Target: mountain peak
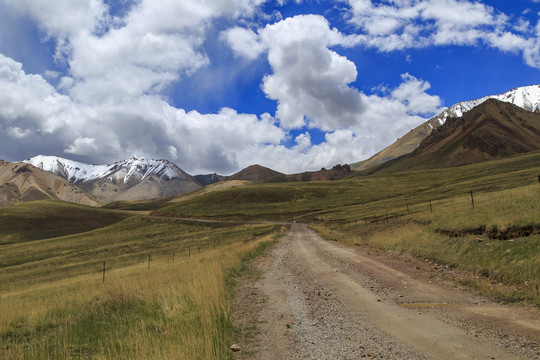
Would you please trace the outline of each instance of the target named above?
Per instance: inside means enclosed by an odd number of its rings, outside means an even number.
[[[105,165],[90,165],[54,156],[40,155],[23,161],[41,169],[52,172],[79,186],[101,200],[106,201],[140,199],[172,196],[195,189],[201,186],[197,181],[173,163],[164,159],[156,160],[133,157],[125,160]]]
[[[414,167],[429,165],[433,167],[462,165],[524,153],[540,149],[540,114],[527,111],[520,107],[491,97],[466,113],[462,117],[449,119],[446,123],[435,130],[414,151],[410,160],[404,158],[403,162],[412,161]]]
[[[115,181],[120,181],[127,183],[133,177],[142,180],[151,175],[156,175],[167,180],[178,178],[186,179],[190,176],[170,161],[162,159],[158,160],[139,158],[134,156],[129,159],[105,165],[92,165],[54,156],[39,155],[23,161],[41,169],[53,172],[65,178],[73,183],[81,183],[90,182],[100,178],[104,178],[109,177]]]
[[[458,103],[443,111],[439,114],[423,123],[400,138],[395,142],[370,158],[360,162],[351,165],[353,170],[366,170],[412,152],[419,146],[421,142],[431,134],[436,129],[444,124],[449,119],[462,117],[466,113],[489,99],[493,99],[512,104],[529,112],[533,112],[540,113],[540,85],[532,85],[528,86],[515,88],[503,94],[486,96],[478,99]]]
[[[93,197],[80,189],[63,178],[53,173],[39,169],[27,163],[12,163],[4,161],[0,161],[0,206],[8,205],[20,202],[50,199],[57,199],[86,205],[95,206],[99,205],[98,201]]]
[[[259,182],[259,181],[263,181],[276,176],[283,175],[283,174],[269,168],[256,164],[255,165],[251,165],[244,169],[228,177],[227,180],[243,180]]]
[[[486,96],[481,98],[468,101],[464,101],[456,104],[445,110],[438,115],[429,120],[430,125],[434,128],[443,124],[449,118],[454,118],[463,116],[463,114],[489,99],[496,99],[505,102],[511,103],[525,110],[532,112],[540,112],[540,85],[532,85],[515,88],[503,94]]]

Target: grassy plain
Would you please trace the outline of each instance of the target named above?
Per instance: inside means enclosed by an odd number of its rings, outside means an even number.
[[[407,212],[407,204],[410,211],[424,211],[429,202],[469,194],[470,190],[476,193],[489,192],[522,186],[536,182],[540,167],[540,152],[533,152],[522,156],[468,166],[433,170],[408,171],[392,174],[374,174],[370,175],[358,174],[346,180],[330,182],[259,184],[248,185],[209,193],[182,201],[176,201],[152,213],[161,216],[229,219],[236,220],[285,220],[312,221],[326,218],[341,222],[368,217],[383,216],[387,212],[391,214],[402,214]]]
[[[485,293],[507,301],[524,301],[540,305],[539,283],[540,275],[540,186],[538,178],[540,174],[540,151],[519,156],[467,166],[433,170],[421,170],[392,173],[358,174],[348,179],[336,182],[267,184],[253,185],[217,192],[171,204],[154,212],[163,216],[201,217],[231,219],[270,219],[308,222],[328,239],[348,242],[352,244],[366,244],[387,251],[406,252],[414,256],[467,272],[470,276],[457,280],[477,288]]]
[[[118,222],[130,215],[123,212],[113,211],[80,205],[54,200],[39,201],[24,203],[9,207],[0,207],[0,245],[15,243],[61,236],[88,231]]]
[[[0,358],[4,359],[216,359],[229,357],[228,342],[230,303],[232,287],[231,276],[242,269],[244,261],[258,252],[263,245],[274,240],[279,232],[275,225],[250,225],[155,219],[133,216],[114,224],[90,231],[65,236],[1,245],[0,252]],[[104,282],[102,273],[104,260],[106,268]]]
[[[244,261],[278,236],[283,227],[265,223],[202,222],[180,218],[226,219],[236,221],[271,220],[308,222],[326,238],[379,249],[393,254],[404,253],[462,273],[455,281],[477,288],[481,292],[506,301],[540,304],[540,208],[540,151],[517,157],[450,169],[407,171],[391,174],[359,174],[342,181],[314,183],[238,184],[201,190],[166,202],[117,203],[117,208],[144,210],[138,213],[109,209],[96,209],[58,202],[35,202],[0,210],[0,359],[225,359],[229,357],[228,340],[232,275],[241,270]],[[106,269],[104,283],[102,275],[104,261]],[[476,203],[472,209],[471,190]]]

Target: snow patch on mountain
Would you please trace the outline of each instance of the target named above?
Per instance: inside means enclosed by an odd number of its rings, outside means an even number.
[[[41,169],[55,173],[65,178],[72,183],[84,183],[106,178],[109,181],[122,182],[126,183],[131,179],[143,180],[151,175],[155,175],[165,180],[169,180],[177,178],[187,180],[189,176],[176,165],[167,160],[154,160],[133,158],[108,165],[91,165],[59,157],[39,155],[23,161]]]
[[[452,106],[430,120],[430,126],[434,126],[437,127],[445,123],[448,118],[455,118],[463,116],[464,113],[479,105],[485,101],[491,98],[506,102],[511,103],[528,111],[535,112],[540,112],[540,85],[532,85],[513,89],[503,94],[488,96],[473,100],[461,102]]]

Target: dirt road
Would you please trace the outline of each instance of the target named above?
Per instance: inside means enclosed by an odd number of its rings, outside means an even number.
[[[399,261],[378,255],[370,255],[366,249],[353,248],[334,242],[326,242],[304,224],[294,224],[290,233],[268,253],[251,264],[254,272],[241,279],[234,306],[233,321],[241,330],[236,339],[242,349],[234,355],[238,359],[356,359],[360,358],[393,359],[540,359],[540,312],[536,309],[499,305],[451,286],[445,286],[435,278],[428,276],[427,270],[415,263]]]

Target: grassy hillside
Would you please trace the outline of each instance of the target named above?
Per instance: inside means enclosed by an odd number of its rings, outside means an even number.
[[[540,306],[540,183],[515,188],[474,194],[474,209],[470,194],[454,196],[433,202],[431,208],[427,205],[411,207],[411,214],[379,213],[379,217],[359,218],[356,213],[341,214],[336,218],[328,217],[311,225],[327,239],[342,241],[355,245],[369,245],[391,254],[407,254],[430,263],[442,272],[444,277],[458,284],[469,285],[485,294],[501,300],[512,302],[527,302]]]
[[[92,230],[115,223],[131,215],[125,213],[96,208],[55,200],[45,200],[25,203],[9,207],[0,208],[0,245],[67,235]]]
[[[540,151],[528,154],[496,161],[460,167],[432,170],[406,171],[389,174],[382,172],[370,176],[358,175],[347,180],[328,182],[263,184],[240,187],[204,194],[179,203],[173,203],[152,213],[160,216],[183,217],[196,217],[234,219],[308,220],[335,213],[353,214],[358,218],[381,215],[387,212],[405,212],[407,207],[422,207],[428,202],[471,192],[487,192],[520,186],[537,182],[540,160]]]
[[[0,358],[17,359],[86,358],[107,359],[227,359],[232,275],[240,271],[244,260],[257,253],[258,249],[279,237],[284,228],[278,225],[234,222],[204,222],[180,219],[185,217],[236,220],[294,220],[307,222],[328,239],[379,249],[397,256],[410,256],[430,262],[452,281],[473,287],[484,293],[503,300],[540,304],[540,183],[540,152],[469,166],[435,170],[404,171],[390,174],[358,175],[343,181],[308,183],[253,184],[221,184],[174,199],[146,216],[115,210],[90,208],[54,201],[35,202],[0,210]],[[134,207],[144,209],[144,202]]]
[[[308,222],[329,239],[348,242],[352,244],[367,244],[381,249],[407,253],[413,256],[464,271],[469,275],[459,281],[473,286],[488,294],[507,301],[524,301],[540,304],[539,282],[540,276],[540,185],[537,180],[540,173],[540,151],[519,156],[467,166],[433,170],[404,171],[390,174],[382,172],[371,175],[358,175],[345,181],[299,184],[261,184],[212,193],[168,206],[153,212],[162,216],[197,217],[209,217],[231,219],[274,219],[303,221]]]
[[[169,201],[173,198],[158,198],[160,199],[142,200],[119,201],[107,204],[102,208],[111,209],[123,210],[136,211],[149,211],[156,210],[168,205]]]
[[[62,358],[139,359],[203,359],[227,357],[231,290],[230,275],[241,270],[243,259],[254,255],[261,243],[272,241],[280,228],[273,225],[253,225],[205,223],[130,217],[115,224],[87,232],[61,237],[27,241],[0,246],[0,359],[58,359]],[[105,263],[105,282],[102,274]]]

